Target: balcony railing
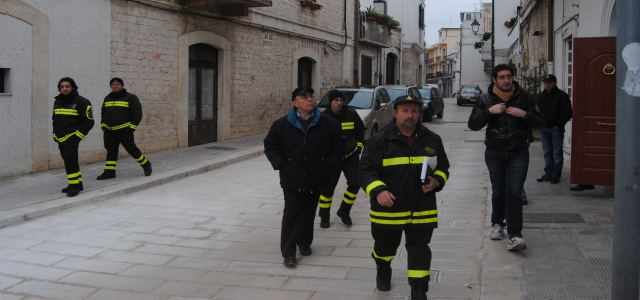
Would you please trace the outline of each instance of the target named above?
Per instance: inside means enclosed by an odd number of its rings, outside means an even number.
[[[191,9],[202,9],[225,16],[247,16],[250,7],[267,7],[272,6],[272,0],[185,0],[185,6]]]
[[[390,27],[374,20],[370,19],[363,15],[362,19],[361,32],[361,42],[369,43],[370,44],[381,47],[391,47],[391,31]]]

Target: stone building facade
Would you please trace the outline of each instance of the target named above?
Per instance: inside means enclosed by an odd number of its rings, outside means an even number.
[[[99,108],[103,97],[109,92],[108,81],[111,76],[123,77],[127,89],[140,97],[144,110],[143,120],[137,131],[137,141],[146,152],[167,150],[262,133],[290,107],[290,93],[295,87],[302,85],[314,88],[318,98],[333,86],[354,85],[354,31],[357,11],[356,0],[337,1],[261,0],[233,0],[222,2],[210,0],[105,0],[88,2],[83,0],[55,1],[7,0],[0,2],[0,23],[9,28],[8,36],[30,51],[23,51],[19,57],[2,56],[12,51],[7,43],[0,44],[0,69],[10,70],[13,93],[0,93],[0,119],[2,139],[0,146],[0,177],[17,175],[61,166],[57,147],[51,140],[50,111],[58,77],[69,76],[76,78],[82,94],[91,100],[95,109],[96,124],[100,123]],[[96,125],[81,147],[81,162],[104,160],[102,134]],[[9,143],[10,125],[20,120],[19,128],[25,131]],[[66,18],[69,12],[78,17]]]

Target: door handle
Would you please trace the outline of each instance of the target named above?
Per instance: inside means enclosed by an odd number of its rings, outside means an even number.
[[[601,126],[616,127],[616,123],[602,122],[597,122],[595,123],[599,126]]]

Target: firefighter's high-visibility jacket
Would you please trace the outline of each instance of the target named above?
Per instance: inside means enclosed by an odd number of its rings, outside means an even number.
[[[141,121],[142,119],[142,109],[140,101],[136,95],[128,93],[125,89],[123,91],[116,93],[111,93],[105,97],[102,105],[101,114],[101,129],[106,130],[115,131],[125,129],[130,129],[135,130]]]
[[[371,201],[370,221],[375,224],[395,226],[410,224],[420,224],[430,227],[437,227],[438,215],[435,192],[442,190],[449,177],[449,162],[439,135],[420,125],[418,125],[410,146],[408,139],[400,133],[395,123],[391,123],[379,134],[371,138],[368,142],[362,157],[360,167],[360,181],[363,188],[370,197]],[[429,168],[427,175],[440,182],[439,189],[426,194],[422,192],[420,178],[423,160],[434,160],[435,169]],[[376,196],[383,191],[390,191],[396,198],[393,207],[383,207],[377,201]]]
[[[363,122],[355,110],[345,106],[340,113],[335,113],[329,108],[323,113],[334,118],[340,123],[342,141],[345,147],[344,152],[345,156],[349,157],[353,155],[359,155],[359,153],[364,147],[364,137],[365,127]]]
[[[94,123],[91,104],[90,101],[74,92],[69,95],[59,95],[55,97],[52,117],[53,123],[53,139],[58,143],[62,143],[73,138],[83,139],[93,127]]]

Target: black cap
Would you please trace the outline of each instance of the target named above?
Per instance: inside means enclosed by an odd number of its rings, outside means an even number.
[[[544,79],[543,82],[557,82],[557,79],[555,75],[551,74],[547,75]]]
[[[396,99],[393,103],[394,110],[398,105],[408,103],[413,103],[417,105],[421,108],[423,104],[422,100],[418,98],[410,96],[403,96],[396,98]]]
[[[329,101],[332,101],[338,98],[344,99],[344,97],[343,93],[338,90],[332,90],[327,93],[327,97]]]
[[[114,82],[118,82],[123,86],[124,86],[124,82],[123,79],[122,79],[118,77],[115,77],[111,79],[109,83],[111,86]]]
[[[304,97],[309,96],[313,96],[314,92],[314,90],[310,88],[299,88],[301,87],[297,88],[292,92],[292,101],[296,99],[295,98],[299,96]]]

